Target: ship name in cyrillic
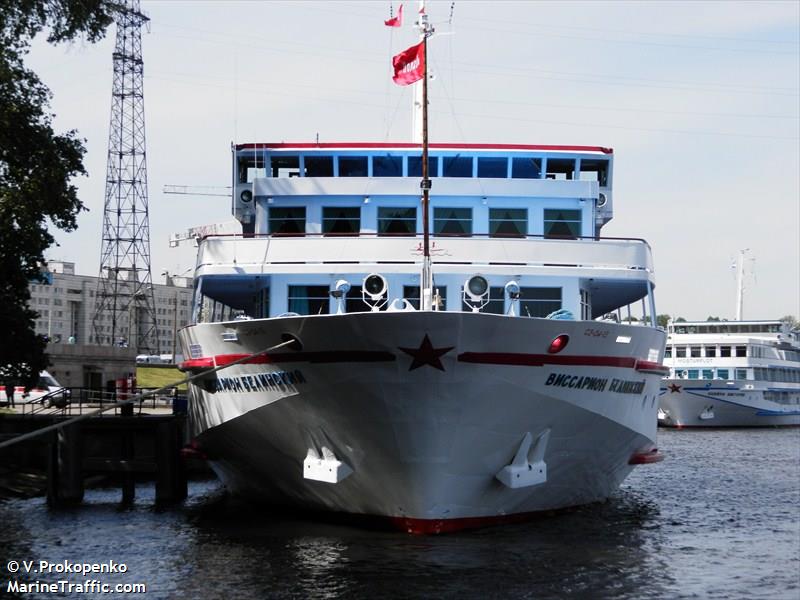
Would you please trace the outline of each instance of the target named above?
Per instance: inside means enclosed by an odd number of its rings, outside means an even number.
[[[645,385],[645,381],[632,381],[613,378],[612,379],[559,373],[550,373],[545,382],[545,386],[563,387],[568,388],[601,392],[605,391],[624,394],[639,394],[643,392]]]
[[[293,387],[298,384],[306,383],[306,379],[300,370],[297,369],[292,371],[279,371],[231,377],[218,377],[214,384],[214,391],[224,391],[245,393],[250,392],[273,391]]]

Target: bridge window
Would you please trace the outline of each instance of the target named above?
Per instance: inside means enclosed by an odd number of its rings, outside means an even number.
[[[686,357],[687,347],[685,346],[675,346],[675,357],[678,358],[684,358]]]
[[[301,236],[305,234],[306,211],[306,207],[273,207],[269,209],[269,233],[274,235],[295,236]]]
[[[701,347],[699,346],[691,346],[690,349],[690,357],[694,358],[698,358],[701,357]]]
[[[495,314],[505,314],[504,307],[504,301],[505,297],[504,286],[489,287],[489,300],[485,307],[482,308],[480,312]],[[463,299],[463,286],[462,289],[462,311],[467,312],[472,312],[472,305],[466,303]]]
[[[526,287],[520,289],[520,310],[521,316],[536,317],[545,317],[551,313],[562,308],[562,288]]]
[[[706,346],[705,349],[705,356],[708,357],[716,357],[716,346]]]
[[[332,177],[334,172],[333,167],[333,156],[306,156],[304,160],[305,170],[305,177]]]
[[[299,156],[272,156],[270,164],[272,177],[295,177],[299,176]]]
[[[579,179],[593,181],[598,181],[599,187],[607,187],[608,183],[608,173],[609,161],[601,159],[587,159],[583,158],[580,163],[580,172]]]
[[[373,176],[378,177],[402,177],[402,156],[395,156],[387,155],[385,156],[373,156]]]
[[[736,357],[746,357],[747,355],[747,347],[745,346],[736,346],[735,349],[735,353]]]
[[[704,379],[709,379],[707,380],[713,379],[713,370],[711,369],[703,369],[701,373],[701,378]]]
[[[288,308],[289,312],[294,312],[302,315],[329,314],[329,288],[326,286],[288,285]]]
[[[547,178],[550,179],[569,180],[574,179],[575,167],[575,159],[570,159],[548,158],[547,163]]]
[[[248,183],[254,181],[255,178],[266,176],[265,160],[258,156],[249,156],[251,157],[240,156],[238,159],[238,179],[239,183]]]
[[[695,369],[689,369],[688,372],[688,379],[698,379],[699,377],[699,370]]]
[[[434,208],[434,215],[433,232],[437,235],[468,236],[472,234],[472,208]]]
[[[541,178],[541,158],[512,158],[512,178],[537,179]]]
[[[729,377],[729,373],[728,369],[717,369],[717,378],[719,379],[723,379],[727,380]]]
[[[575,238],[581,236],[581,210],[548,209],[544,209],[544,235],[548,238]]]
[[[508,160],[506,157],[478,157],[478,177],[485,178],[507,178]]]
[[[408,177],[422,177],[422,160],[421,156],[408,156]],[[428,177],[437,177],[439,170],[439,156],[429,156],[428,161]]]
[[[527,233],[527,209],[515,209],[489,208],[489,235],[492,237],[525,237]]]
[[[416,231],[416,207],[407,208],[403,207],[396,208],[384,207],[378,207],[378,235],[413,235]]]
[[[339,177],[368,177],[368,158],[365,156],[339,156]]]
[[[720,357],[731,357],[731,346],[720,346]]]
[[[664,358],[671,358],[672,356],[672,346],[667,346],[666,345],[665,350]]]
[[[735,378],[741,380],[746,380],[747,378],[747,369],[735,369]]]
[[[463,157],[459,155],[451,157],[444,157],[443,168],[443,177],[473,177],[473,157]]]
[[[360,207],[323,207],[323,216],[322,229],[324,235],[357,236],[360,231]]]

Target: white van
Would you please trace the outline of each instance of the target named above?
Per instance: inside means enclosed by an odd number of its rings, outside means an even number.
[[[39,378],[35,386],[29,390],[27,394],[24,393],[24,386],[19,385],[15,385],[14,401],[25,403],[40,398],[44,395],[64,389],[46,370],[39,373]],[[6,403],[7,401],[4,382],[0,382],[0,403]]]

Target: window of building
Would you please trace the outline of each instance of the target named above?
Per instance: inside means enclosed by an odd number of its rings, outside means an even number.
[[[400,156],[384,155],[386,156],[373,156],[373,177],[402,177],[402,157]]]
[[[419,310],[420,304],[420,286],[403,286],[403,298],[407,300],[415,309]],[[438,310],[445,310],[446,308],[447,286],[437,286],[434,282],[434,295],[438,294],[439,300],[438,305]]]
[[[713,379],[713,370],[711,369],[703,369],[701,374],[701,378],[704,379]]]
[[[720,357],[731,357],[731,346],[720,346]]]
[[[323,215],[322,230],[324,235],[357,236],[360,231],[360,207],[323,207]]]
[[[504,305],[505,296],[504,287],[500,286],[496,287],[489,287],[489,302],[479,311],[484,313],[501,314],[499,315],[505,314]],[[461,288],[462,296],[462,311],[467,312],[472,312],[472,305],[468,304],[464,302],[463,287]]]
[[[472,208],[434,208],[433,223],[433,233],[437,235],[468,236],[472,234]]]
[[[269,233],[274,235],[297,236],[305,235],[306,207],[271,207],[269,210]]]
[[[675,349],[675,354],[676,358],[685,358],[686,356],[687,350],[686,346],[676,346]]]
[[[728,379],[729,377],[729,370],[727,369],[717,369],[717,378],[720,379]]]
[[[478,177],[485,178],[507,178],[508,174],[508,157],[478,157]]]
[[[575,167],[575,159],[570,159],[548,158],[546,165],[547,171],[546,178],[550,179],[569,180],[574,179]]]
[[[735,379],[743,380],[747,379],[747,370],[745,369],[736,369],[735,372]]]
[[[736,357],[746,357],[747,355],[747,347],[745,346],[736,346],[735,349],[735,353]]]
[[[333,156],[307,156],[304,158],[305,172],[305,177],[332,177],[334,172],[333,167]]]
[[[288,286],[288,311],[297,313],[302,315],[329,314],[329,290],[328,286],[294,285]]]
[[[690,357],[694,358],[698,358],[701,357],[701,347],[699,346],[691,346],[690,349]]]
[[[545,317],[551,313],[562,308],[562,288],[530,287],[522,287],[520,291],[520,312],[521,316],[534,317]]]
[[[408,208],[404,207],[393,208],[389,207],[378,207],[378,235],[413,235],[416,231],[416,207],[412,207]]]
[[[706,346],[705,349],[705,356],[708,357],[716,357],[716,346]]]
[[[339,177],[368,177],[368,158],[365,156],[339,156]]]
[[[512,178],[537,179],[541,178],[541,158],[524,158],[521,157],[512,159]]]
[[[443,157],[443,177],[473,177],[473,157],[465,157],[458,155],[450,157]]]
[[[525,237],[527,233],[527,209],[517,209],[489,208],[489,235],[492,237]]]
[[[299,156],[272,156],[270,162],[272,177],[295,177],[299,176]],[[246,181],[252,181],[250,178]]]
[[[581,236],[581,210],[554,209],[544,209],[544,235],[548,238],[575,238]]]
[[[608,177],[609,161],[604,159],[589,159],[583,158],[580,163],[580,170],[579,179],[593,181],[598,181],[599,187],[607,187],[608,183]]]
[[[422,160],[421,156],[409,156],[407,160],[408,162],[408,177],[422,177]],[[439,170],[439,156],[429,156],[428,161],[428,177],[437,177]]]

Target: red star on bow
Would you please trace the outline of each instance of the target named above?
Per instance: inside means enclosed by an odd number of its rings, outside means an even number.
[[[414,370],[422,366],[428,365],[441,371],[445,370],[441,362],[440,357],[453,349],[455,347],[434,348],[429,339],[427,333],[423,339],[419,348],[408,348],[398,347],[399,349],[413,358],[408,371]]]
[[[676,384],[670,384],[668,387],[671,393],[681,392],[681,386]]]

